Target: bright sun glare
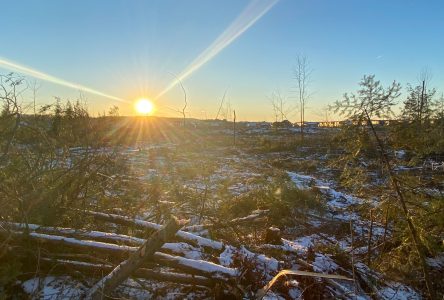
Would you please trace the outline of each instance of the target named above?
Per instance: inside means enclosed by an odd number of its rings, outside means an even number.
[[[147,99],[143,98],[137,101],[135,106],[136,110],[139,114],[143,114],[145,115],[150,114],[153,110],[153,105],[151,101]]]

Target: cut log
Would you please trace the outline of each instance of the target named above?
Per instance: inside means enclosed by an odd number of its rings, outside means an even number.
[[[207,277],[165,271],[156,271],[144,268],[140,268],[135,271],[133,275],[138,278],[140,278],[159,281],[202,286],[207,287],[213,287],[216,283]],[[94,274],[113,271],[114,267],[108,264],[99,264],[77,261],[60,259],[40,258],[40,264],[48,264],[51,268],[52,271],[62,268],[65,269],[72,269],[80,271],[83,273]]]
[[[144,244],[133,253],[131,255],[128,259],[124,261],[115,268],[107,275],[99,281],[87,292],[86,299],[99,300],[104,298],[105,293],[111,293],[114,289],[131,275],[135,271],[140,268],[145,261],[151,258],[156,251],[160,249],[162,245],[173,237],[180,227],[180,223],[173,217],[169,222],[158,231],[151,235]]]
[[[28,224],[28,227],[31,232],[60,235],[81,239],[87,239],[102,242],[107,242],[115,244],[123,244],[129,246],[140,246],[147,240],[143,239],[121,234],[110,233],[98,231],[88,231],[69,228],[53,227],[47,227],[34,224]],[[202,249],[195,247],[183,242],[176,243],[166,243],[161,247],[161,251],[178,255],[194,257],[202,254]],[[26,225],[19,223],[2,222],[0,223],[3,228],[8,228],[12,230],[18,230],[23,231]]]
[[[35,224],[27,224],[29,230],[40,233],[60,235],[82,239],[86,239],[85,238],[99,241],[108,242],[119,244],[125,244],[131,246],[139,246],[143,244],[146,240],[144,239],[122,234],[104,232],[100,231],[89,231],[80,229],[76,229],[63,227],[57,227],[43,226]],[[23,231],[25,228],[25,224],[21,223],[5,222],[0,222],[2,228],[7,228],[11,230],[18,230]]]
[[[68,240],[63,236],[64,240],[70,242],[70,245],[81,247],[86,245],[74,245],[81,239],[88,239],[88,241],[82,240],[81,242],[92,246],[107,247],[109,253],[114,253],[118,255],[124,251],[129,252],[135,251],[136,248],[126,245],[123,246],[113,245],[122,243],[139,246],[146,240],[126,235],[96,231],[91,231],[77,230],[69,228],[51,227],[45,227],[34,224],[29,224],[30,230],[45,234],[53,234],[46,238],[46,239],[61,235],[67,235],[75,240]],[[264,255],[251,252],[243,247],[239,248],[225,245],[224,253],[221,253],[219,259],[224,266],[229,267],[229,263],[225,263],[223,256],[225,257],[227,253],[234,253],[242,259],[246,259],[257,264],[258,268],[262,270],[272,277],[279,268],[279,263],[273,258],[269,258]],[[166,243],[161,247],[161,252],[165,252],[169,254],[184,256],[195,261],[196,253],[199,257],[203,254],[202,249],[196,248],[186,243]],[[12,223],[4,222],[0,224],[5,228],[23,230],[24,225],[19,223]],[[113,244],[105,243],[100,241],[110,242]],[[275,247],[280,247],[282,246],[268,245]],[[120,246],[117,250],[115,246]],[[186,267],[182,266],[182,269]],[[194,274],[200,274],[198,272]],[[231,256],[232,254],[227,255]]]
[[[212,278],[216,280],[227,281],[236,277],[239,273],[237,269],[230,268],[209,262],[200,260],[195,260],[177,256],[157,252],[154,253],[152,261],[161,265],[163,265],[188,272],[194,274]],[[105,254],[122,255],[127,255],[137,250],[136,247],[118,245],[114,244],[70,238],[62,236],[30,232],[28,236],[30,240],[39,241],[50,243],[58,246],[63,245],[89,251],[97,251]],[[10,234],[16,237],[23,237],[23,232],[10,232],[0,231],[0,235],[2,233]]]
[[[142,220],[129,218],[129,217],[106,213],[89,211],[81,211],[92,216],[98,219],[105,221],[123,225],[128,226],[136,226],[144,229],[159,230],[160,226],[159,224],[154,223]],[[182,241],[184,241],[200,246],[218,251],[222,251],[224,249],[224,245],[222,242],[216,241],[202,237],[196,235],[191,233],[180,230],[176,233],[176,237]]]

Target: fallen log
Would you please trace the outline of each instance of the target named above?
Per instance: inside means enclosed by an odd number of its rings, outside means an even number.
[[[147,228],[155,230],[159,228],[160,225],[155,223],[131,218],[125,216],[91,211],[84,211],[84,212],[97,218],[105,221],[128,226],[137,226],[140,228]],[[226,251],[232,251],[233,247],[224,245],[222,242],[216,241],[206,238],[201,237],[191,233],[179,230],[175,236],[180,240],[185,241],[194,245],[202,246],[204,248],[214,250],[221,252],[220,255]],[[263,255],[252,253],[249,251],[244,251],[245,247],[240,247],[237,252],[244,258],[256,261],[258,265],[268,265],[272,260],[272,267],[269,268],[270,272],[275,272],[278,270],[279,266],[278,262],[273,258],[269,258]],[[257,213],[261,216],[268,211],[264,210]],[[248,219],[250,217],[244,217]],[[268,277],[271,274],[267,274]]]
[[[83,241],[87,243],[95,243],[95,240],[104,241],[113,243],[124,242],[125,243],[139,246],[146,240],[125,235],[95,231],[91,231],[77,230],[69,228],[45,227],[34,224],[29,224],[30,230],[47,234],[48,233],[57,235],[66,234],[72,237],[81,239],[85,237],[94,241]],[[239,258],[248,260],[256,263],[260,269],[272,277],[278,271],[280,263],[275,259],[267,257],[264,255],[251,252],[243,247],[238,248],[226,245],[224,251],[220,255],[219,260],[222,265],[226,267],[230,267],[230,262],[226,261],[225,257],[230,257],[235,253]],[[166,243],[161,247],[161,252],[177,255],[184,256],[188,258],[196,260],[195,258],[206,254],[198,248],[195,248],[188,244],[184,243]],[[4,222],[2,227],[23,230],[23,224],[15,223],[10,223]],[[124,250],[128,252],[134,251],[135,248],[124,244],[118,251],[122,251]],[[113,244],[106,243],[105,246],[108,247]],[[114,252],[114,248],[109,250]]]
[[[154,280],[164,282],[168,282],[201,286],[208,287],[213,287],[215,284],[214,280],[201,276],[165,271],[156,271],[144,268],[139,268],[133,273],[134,277],[151,280]],[[40,264],[46,264],[51,267],[52,272],[60,268],[67,270],[72,269],[80,271],[83,273],[94,274],[108,272],[112,271],[114,267],[108,264],[98,264],[79,261],[68,260],[47,258],[40,258]]]
[[[81,211],[98,219],[105,221],[123,225],[128,226],[136,226],[144,229],[159,230],[160,226],[159,224],[154,223],[142,220],[129,218],[129,217],[99,212],[87,211]],[[180,230],[176,233],[176,237],[181,240],[187,242],[200,246],[218,251],[222,251],[224,248],[224,244],[221,242],[198,236],[194,234]]]
[[[174,236],[174,235],[180,228],[180,222],[173,217],[169,220],[167,224],[158,231],[151,235],[136,251],[131,254],[129,258],[121,263],[108,274],[101,279],[92,287],[88,291],[86,295],[86,299],[99,300],[104,298],[105,293],[110,293],[120,284],[125,280],[135,271],[141,267],[144,261],[152,258],[155,252],[160,249],[163,244]]]
[[[123,244],[127,246],[141,246],[146,240],[144,239],[121,234],[110,233],[98,231],[88,231],[69,228],[40,226],[35,224],[28,224],[29,231],[46,234],[61,235],[81,239],[88,239],[101,242],[107,242],[115,244]],[[203,255],[202,250],[183,242],[177,243],[166,243],[161,247],[161,251],[178,255],[183,255],[189,258]],[[3,228],[8,228],[12,230],[18,230],[23,231],[25,227],[25,224],[17,223],[3,222],[1,224]]]
[[[136,248],[125,245],[116,250],[114,246],[119,246],[113,244],[96,242],[95,239],[103,240],[114,243],[123,243],[135,245],[140,245],[145,239],[136,238],[126,235],[102,232],[98,231],[92,231],[88,232],[83,230],[76,230],[68,228],[46,227],[42,227],[31,223],[29,226],[31,230],[36,230],[40,232],[49,233],[61,236],[60,232],[64,233],[72,237],[84,238],[93,240],[95,241],[83,241],[83,243],[91,243],[92,249],[96,246],[111,248],[107,250],[107,253],[112,253],[119,255],[125,251],[129,253]],[[226,245],[224,248],[224,252],[220,253],[219,261],[222,266],[231,269],[232,263],[231,256],[237,257],[241,262],[246,260],[257,265],[258,270],[264,272],[265,278],[272,278],[280,268],[280,263],[274,258],[248,251],[245,247],[234,247]],[[166,243],[161,247],[161,252],[184,256],[195,261],[199,261],[201,256],[209,255],[198,248],[195,248],[188,244],[184,243]],[[2,225],[7,228],[15,228],[23,230],[23,225],[16,223],[8,223],[4,222]],[[186,266],[186,261],[181,266],[182,270],[199,275],[208,276],[208,274],[202,274]],[[75,239],[70,242],[76,243]],[[163,262],[168,263],[168,259]]]
[[[212,278],[216,280],[227,281],[236,277],[240,274],[237,269],[230,268],[209,262],[200,260],[195,260],[177,256],[156,252],[153,256],[152,262],[188,272],[193,274]],[[83,240],[61,236],[30,232],[28,236],[30,240],[40,241],[54,244],[59,246],[62,245],[73,247],[90,251],[96,251],[116,255],[128,255],[138,249],[137,247],[126,246],[93,241]],[[6,233],[16,237],[24,237],[22,232],[11,231]]]
[[[35,224],[27,224],[29,230],[35,232],[48,234],[63,235],[69,237],[75,237],[80,239],[85,238],[106,242],[118,243],[118,244],[122,243],[131,246],[133,245],[136,246],[142,245],[146,240],[144,239],[122,234],[111,233],[99,231],[93,231],[95,230],[88,231],[80,229],[76,229],[63,227],[57,227],[43,226]],[[12,230],[24,230],[26,226],[22,223],[6,222],[1,223],[2,228],[6,228]]]

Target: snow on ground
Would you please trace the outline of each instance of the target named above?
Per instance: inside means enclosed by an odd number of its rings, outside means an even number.
[[[334,273],[338,268],[339,267],[333,260],[330,256],[318,253],[316,253],[316,256],[314,262],[312,263],[314,272],[327,273]]]
[[[224,251],[220,254],[219,261],[222,266],[230,267],[234,262],[234,258],[250,261],[254,261],[258,268],[264,272],[269,280],[273,277],[280,267],[279,263],[276,259],[268,257],[262,254],[256,254],[248,250],[243,246],[239,247],[239,248],[231,246],[226,246]]]
[[[148,299],[201,299],[208,298],[208,294],[203,291],[196,290],[190,293],[184,293],[180,285],[167,282],[160,282],[151,280],[141,279],[134,280],[132,279],[127,279],[122,284],[117,287],[113,293],[117,298],[110,299],[133,299],[137,300]],[[22,283],[22,287],[25,293],[28,294],[30,299],[37,300],[55,300],[82,299],[88,289],[81,283],[69,276],[46,276],[48,277],[34,278],[26,281]],[[88,284],[93,284],[95,280],[91,280]],[[158,291],[165,291],[163,293]]]
[[[415,291],[411,288],[402,284],[392,282],[394,283],[389,283],[389,285],[388,286],[383,288],[378,291],[378,297],[385,300],[411,300],[422,299],[422,297]]]
[[[355,237],[367,237],[370,229],[370,221],[362,218],[353,208],[357,205],[365,203],[369,203],[373,207],[378,205],[378,199],[365,200],[346,193],[338,191],[333,188],[333,183],[327,182],[308,175],[287,171],[288,176],[297,188],[304,190],[313,188],[317,188],[326,198],[328,210],[327,217],[344,222],[348,222],[352,221]],[[378,296],[382,299],[421,299],[420,294],[410,287],[396,282],[392,282],[378,287]],[[299,254],[303,254],[303,250],[314,246],[315,243],[324,243],[317,234],[309,236],[300,237],[292,242],[284,240],[284,245],[275,247],[288,248],[287,252],[294,252]],[[339,269],[339,265],[328,255],[319,253],[315,253],[315,257],[312,263],[314,272],[327,273],[334,273]],[[361,273],[364,277],[368,277],[372,280],[384,282],[381,275],[375,272],[359,261],[355,266]],[[384,234],[385,229],[383,225],[377,222],[373,222],[372,231],[373,241],[380,239]],[[329,240],[334,242],[346,251],[350,251],[351,247],[350,239],[337,240],[334,236],[328,236]],[[444,254],[435,258],[430,258],[427,260],[428,264],[436,268],[444,268]],[[355,254],[367,252],[367,246],[363,247],[357,248],[353,251]],[[316,227],[317,221],[312,225]],[[391,233],[389,228],[387,234]]]
[[[362,204],[363,200],[350,195],[345,193],[339,192],[331,188],[326,190],[326,192],[328,196],[331,200],[327,203],[328,206],[334,209],[344,209],[349,207],[353,205]]]
[[[263,157],[240,153],[228,156],[225,155],[214,160],[215,168],[211,174],[204,178],[200,175],[194,178],[186,179],[183,184],[183,188],[189,188],[199,192],[206,190],[213,192],[224,186],[229,194],[236,196],[256,188],[258,180],[270,180],[271,176],[267,173]],[[328,211],[325,217],[341,222],[347,222],[352,221],[355,237],[364,237],[368,235],[370,223],[353,210],[354,207],[364,203],[368,203],[373,206],[378,205],[378,199],[365,200],[335,189],[335,182],[316,178],[310,175],[289,171],[285,171],[289,178],[296,188],[303,190],[316,189],[325,197]],[[230,268],[236,259],[256,260],[270,277],[281,266],[277,260],[260,255],[256,255],[242,247],[234,247],[228,246],[201,238],[197,243],[202,246],[223,250],[219,257],[219,263],[224,266],[223,270],[210,268],[209,272],[222,274],[236,270]],[[306,255],[309,249],[320,243],[326,243],[324,236],[318,233],[289,240],[283,239],[283,245],[264,245],[266,249],[276,248],[298,255]],[[378,294],[382,299],[418,299],[419,295],[411,288],[397,283],[391,283],[387,286],[381,287]],[[320,253],[315,253],[312,264],[314,272],[329,273],[336,273],[340,267],[330,256]],[[192,263],[185,258],[202,259],[201,254],[198,249],[178,249],[179,243],[168,245],[166,247],[172,246],[176,251],[180,250],[185,253],[183,264]],[[347,251],[351,251],[351,243],[349,238],[339,240],[332,236],[326,235],[327,239],[337,244],[341,248]],[[375,222],[373,226],[373,240],[379,239],[385,232],[382,225]],[[145,169],[144,178],[148,179],[158,174],[160,170],[151,168]],[[444,259],[429,259],[428,263],[432,266],[442,267]],[[128,152],[139,157],[133,160],[134,164],[146,165],[146,162],[141,163],[141,155],[136,151]],[[314,227],[322,226],[323,221],[315,220],[309,220],[309,224]],[[269,292],[264,299],[281,299],[278,295]],[[183,167],[190,167],[182,156],[181,161],[174,162]],[[354,254],[365,253],[366,247],[356,248]],[[294,288],[294,298],[300,297],[300,289]],[[184,238],[190,234],[180,230],[178,235]],[[366,272],[372,272],[367,267]],[[160,156],[156,159],[163,160]]]
[[[329,211],[328,215],[334,219],[346,222],[353,221],[353,228],[357,235],[360,236],[367,235],[370,227],[370,221],[362,219],[357,213],[350,209],[360,204],[367,202],[374,206],[378,204],[377,199],[372,199],[368,201],[340,191],[338,191],[331,187],[334,184],[316,178],[312,176],[305,175],[294,172],[287,171],[288,175],[297,188],[305,190],[315,187],[326,197],[327,204]],[[383,225],[373,221],[373,225],[372,232],[374,241],[382,236],[383,236],[385,230]],[[318,227],[320,223],[319,221],[311,221],[315,227]]]
[[[427,258],[426,260],[428,265],[433,268],[440,269],[444,269],[444,253],[441,253],[436,256],[437,257],[431,258]]]
[[[310,188],[311,183],[315,181],[315,180],[313,177],[296,173],[294,172],[289,171],[285,172],[287,173],[290,178],[290,179],[295,185],[298,189],[305,190]]]
[[[60,299],[77,299],[81,298],[83,294],[86,289],[83,285],[72,278],[68,276],[61,276],[59,277],[50,276],[42,278],[37,277],[26,281],[22,283],[22,287],[25,292],[31,296],[31,299],[53,300]]]
[[[347,208],[352,205],[361,204],[363,200],[348,194],[341,192],[337,191],[330,187],[331,184],[322,180],[317,179],[314,177],[297,173],[296,172],[286,171],[291,180],[295,185],[299,189],[305,190],[309,189],[314,186],[320,190],[324,194],[329,198],[327,205],[334,209],[342,209]]]

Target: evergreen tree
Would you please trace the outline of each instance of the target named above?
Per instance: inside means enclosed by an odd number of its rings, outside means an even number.
[[[402,115],[403,119],[421,124],[425,121],[430,120],[433,114],[433,108],[435,104],[433,101],[433,98],[436,92],[436,89],[426,89],[424,81],[423,84],[413,87],[410,85],[407,86],[408,95],[406,100],[404,102],[404,107],[402,111]]]

